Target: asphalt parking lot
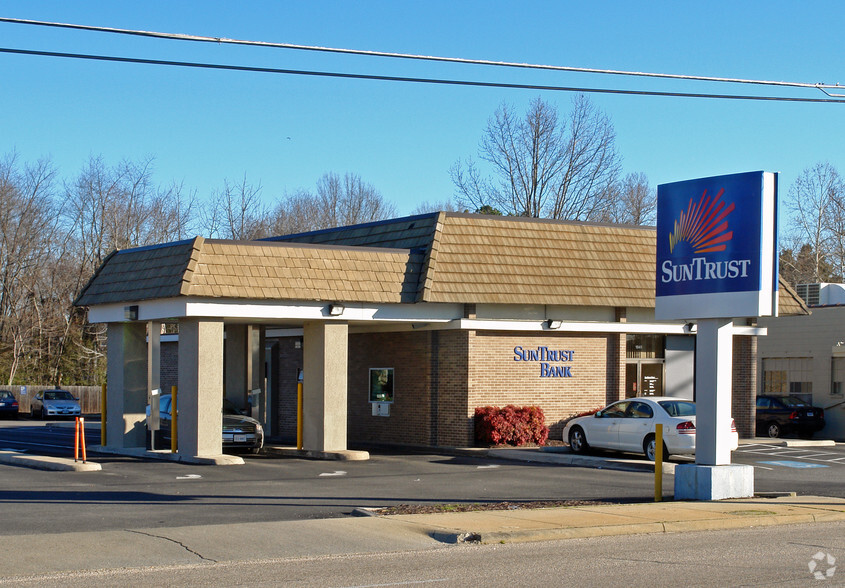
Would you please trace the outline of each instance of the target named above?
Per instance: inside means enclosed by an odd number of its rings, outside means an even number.
[[[4,465],[0,483],[0,514],[7,534],[89,530],[143,525],[148,527],[291,520],[349,516],[356,508],[408,504],[558,500],[598,500],[614,502],[641,502],[653,499],[653,474],[646,471],[617,471],[613,463],[622,459],[646,462],[641,456],[600,453],[595,455],[603,465],[590,468],[498,459],[483,455],[456,455],[394,451],[372,452],[369,462],[330,462],[264,455],[244,455],[245,465],[212,467],[111,456],[88,456],[103,466],[101,472],[51,472]],[[845,447],[785,447],[764,441],[742,445],[734,455],[734,461],[755,466],[755,490],[845,497]],[[0,421],[0,449],[72,456],[73,430],[70,422]],[[672,498],[673,477],[664,477],[664,497]],[[95,428],[87,438],[98,440]]]

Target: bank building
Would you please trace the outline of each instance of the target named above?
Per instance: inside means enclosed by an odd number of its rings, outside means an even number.
[[[319,452],[377,445],[473,446],[475,407],[513,405],[542,407],[552,438],[560,438],[565,419],[625,397],[655,394],[694,399],[695,323],[687,321],[655,321],[656,239],[655,228],[440,212],[254,241],[194,239],[114,252],[104,262],[76,302],[88,308],[90,322],[108,324],[108,384],[107,445],[115,447],[144,447],[145,408],[150,390],[179,389],[179,452],[189,456],[221,454],[219,414],[223,397],[260,419],[269,438],[290,444],[297,440],[298,413],[304,449]],[[753,436],[758,377],[758,337],[765,333],[754,321],[734,321],[732,413],[741,437]],[[781,280],[778,312],[783,317],[808,314],[805,303]],[[302,383],[302,410],[298,410],[298,383]]]

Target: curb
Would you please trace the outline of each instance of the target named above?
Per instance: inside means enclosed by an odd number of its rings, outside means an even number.
[[[488,457],[508,460],[562,465],[624,471],[645,472],[654,473],[654,463],[649,461],[622,459],[607,458],[560,453],[561,452],[512,449],[492,449],[485,452]],[[663,462],[663,475],[674,475],[676,463]]]
[[[446,544],[469,543],[485,544],[527,542],[641,534],[653,534],[721,530],[809,523],[822,523],[840,521],[845,521],[845,512],[839,512],[779,514],[764,511],[758,514],[726,518],[662,521],[649,521],[607,525],[569,527],[563,526],[541,529],[535,529],[481,532],[466,530],[457,530],[429,529],[428,534],[435,540]]]
[[[30,468],[54,471],[101,471],[102,467],[99,463],[75,461],[73,459],[23,454],[11,451],[0,451],[0,463]]]
[[[240,456],[224,454],[203,456],[190,456],[172,453],[168,450],[148,450],[144,448],[118,448],[97,445],[89,447],[89,451],[103,454],[116,455],[147,459],[170,461],[199,465],[244,465],[244,460]]]

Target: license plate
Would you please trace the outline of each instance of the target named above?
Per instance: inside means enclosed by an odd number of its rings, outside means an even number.
[[[238,443],[242,443],[247,441],[247,436],[245,435],[236,435],[238,434],[234,435],[234,442]]]
[[[807,414],[808,417],[813,417],[814,415],[815,414],[811,411],[808,411]]]

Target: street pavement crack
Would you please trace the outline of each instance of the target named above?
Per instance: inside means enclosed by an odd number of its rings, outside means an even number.
[[[204,556],[198,552],[192,549],[183,543],[179,541],[162,535],[158,535],[141,531],[129,529],[124,529],[128,532],[143,535],[154,538],[162,539],[176,544],[180,546],[188,552],[194,555],[204,561],[207,561],[213,563],[219,563],[218,561]]]

